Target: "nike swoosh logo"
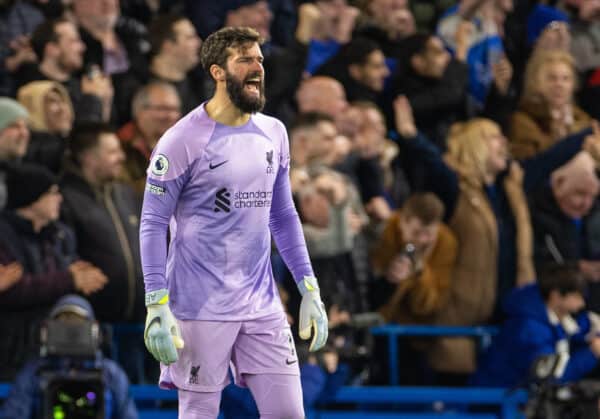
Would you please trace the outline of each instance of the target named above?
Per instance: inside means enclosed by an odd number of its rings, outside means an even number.
[[[209,169],[211,169],[211,170],[223,165],[224,164],[228,162],[228,160],[226,160],[222,162],[214,165],[211,163],[209,163]]]
[[[291,360],[291,361],[288,359],[286,359],[286,363],[287,365],[291,365],[297,362],[297,360]]]

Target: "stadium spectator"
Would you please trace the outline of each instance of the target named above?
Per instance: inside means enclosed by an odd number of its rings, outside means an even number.
[[[149,27],[149,36],[152,47],[149,71],[151,80],[163,81],[171,84],[176,88],[181,101],[181,110],[184,115],[196,107],[208,97],[205,88],[206,82],[201,71],[197,68],[200,59],[199,54],[201,42],[191,22],[183,16],[171,15],[165,15],[155,19]]]
[[[51,81],[34,81],[20,88],[18,92],[18,101],[30,112],[29,124],[31,132],[31,139],[24,160],[44,166],[56,174],[61,171],[67,140],[73,126],[74,118],[74,110],[68,93],[61,83]]]
[[[338,81],[331,77],[325,76],[314,76],[302,81],[295,95],[299,114],[310,112],[318,112],[329,116],[334,119],[336,127],[340,133],[354,135],[358,127],[356,116],[356,112],[352,114],[348,111],[349,105],[347,101],[343,85]]]
[[[526,383],[530,378],[531,369],[537,359],[542,356],[555,355],[565,364],[556,381],[562,383],[580,380],[595,368],[600,357],[600,339],[597,326],[592,319],[595,316],[581,311],[584,307],[585,281],[577,270],[571,267],[559,266],[541,272],[538,282],[514,290],[507,298],[503,307],[507,318],[503,324],[500,332],[483,358],[481,365],[472,380],[472,384],[481,386],[512,387]]]
[[[0,214],[0,263],[7,264],[17,261],[22,267],[22,276],[17,282],[0,293],[2,329],[6,335],[0,344],[0,357],[3,367],[1,371],[2,379],[11,379],[25,359],[35,353],[37,328],[47,309],[61,296],[76,291],[89,295],[101,289],[107,280],[100,270],[87,261],[79,260],[76,254],[74,233],[58,220],[62,198],[55,178],[49,171],[34,165],[23,164],[18,167],[10,169],[7,173],[8,202],[5,210]]]
[[[294,170],[306,170],[308,166],[319,164],[330,166],[339,161],[339,157],[336,147],[336,142],[338,135],[333,119],[328,115],[314,111],[311,111],[300,115],[290,129],[290,148],[291,162]]]
[[[395,207],[407,197],[409,188],[405,174],[400,166],[396,162],[392,163],[399,151],[397,145],[387,138],[386,126],[383,114],[379,108],[372,102],[354,102],[351,106],[359,112],[359,122],[357,131],[352,140],[352,150],[358,158],[358,166],[355,171],[354,180],[358,187],[366,210],[369,215],[376,224],[389,218],[391,211],[389,200]],[[348,173],[351,178],[353,173]]]
[[[400,210],[395,211],[386,224],[378,242],[374,246],[371,252],[371,263],[374,279],[370,286],[370,295],[371,303],[387,322],[403,324],[432,324],[449,299],[452,272],[456,259],[458,244],[454,235],[442,221],[444,213],[444,206],[436,196],[430,193],[418,193],[409,197]],[[413,360],[410,364],[403,366],[399,379],[403,384],[416,385],[426,382],[422,371],[427,363],[426,353],[433,342],[410,338],[401,347],[400,357]],[[387,382],[389,374],[387,362],[371,362],[373,383]],[[377,338],[372,357],[386,359],[383,342]]]
[[[111,120],[119,124],[127,122],[130,118],[130,102],[134,93],[147,73],[148,64],[145,56],[150,51],[150,45],[146,38],[147,34],[146,27],[133,19],[120,15],[119,0],[73,0],[72,5],[73,16],[79,27],[81,37],[86,46],[84,57],[84,63],[92,68],[96,66],[102,75],[110,76],[114,88],[113,109]]]
[[[545,150],[570,135],[590,126],[591,122],[590,116],[576,105],[574,96],[577,79],[577,74],[572,56],[568,52],[560,51],[540,51],[533,56],[527,66],[524,88],[518,110],[513,114],[509,137],[511,141],[511,152],[517,159],[523,159],[531,157]]]
[[[466,0],[461,0],[458,5],[450,9],[439,21],[437,32],[448,48],[456,55],[462,53],[459,34],[466,22],[470,22],[471,31],[467,35],[469,39],[465,57],[469,68],[469,96],[474,106],[478,109],[482,109],[492,84],[494,68],[504,58],[504,50],[502,38],[504,34],[503,28],[506,15],[513,9],[513,0],[496,1]]]
[[[99,71],[94,74],[90,71],[80,74],[84,67],[84,58],[85,46],[81,39],[77,25],[64,17],[45,21],[36,28],[32,35],[30,43],[38,58],[38,62],[23,64],[15,77],[19,87],[32,81],[47,80],[58,82],[64,85],[73,101],[76,112],[75,117],[80,120],[99,120],[106,119],[111,115],[113,93],[111,80]]]
[[[527,20],[527,41],[529,46],[533,48],[533,53],[540,51],[557,50],[568,52],[571,46],[571,34],[568,23],[569,20],[567,15],[556,8],[545,5],[538,4],[531,12]]]
[[[72,226],[77,238],[79,255],[97,265],[108,276],[108,282],[103,290],[89,299],[100,321],[141,321],[144,316],[143,287],[139,253],[139,240],[138,236],[140,203],[132,189],[118,180],[121,174],[124,155],[117,137],[109,127],[98,123],[90,123],[76,128],[69,143],[70,160],[61,183],[61,189],[64,197],[63,210],[63,218],[68,225]]]
[[[30,132],[27,126],[29,115],[25,108],[12,98],[6,97],[0,97],[0,161],[7,162],[16,162],[21,160],[26,153],[30,138]]]
[[[385,62],[385,58],[382,51],[376,43],[365,38],[356,38],[345,45],[328,61],[317,71],[318,74],[332,77],[341,82],[344,87],[347,99],[352,102],[357,100],[376,102],[383,90],[385,80],[390,74]]]
[[[400,62],[391,82],[390,91],[385,104],[388,115],[388,121],[393,121],[393,111],[391,102],[398,95],[406,95],[411,104],[418,128],[443,149],[445,149],[445,141],[448,130],[451,124],[466,117],[467,113],[467,94],[468,70],[465,62],[466,48],[459,48],[454,60],[446,50],[442,42],[437,36],[424,34],[416,34],[407,38],[402,42],[403,48]],[[466,43],[467,37],[461,37]]]
[[[327,61],[339,51],[340,47],[351,41],[357,17],[359,16],[359,9],[349,5],[346,0],[317,0],[313,6],[318,13],[318,19],[315,24],[309,46],[308,56],[305,70],[309,74],[315,74],[318,69]]]
[[[124,164],[126,173],[125,174],[128,181],[141,198],[143,194],[146,178],[146,171],[149,165],[152,151],[159,139],[181,116],[180,100],[176,90],[170,83],[155,81],[141,87],[133,98],[132,107],[133,120],[122,127],[117,133],[119,137],[125,156]]]
[[[534,254],[536,265],[541,266],[551,263],[564,264],[562,263],[578,264],[584,278],[589,281],[587,301],[589,308],[596,312],[600,307],[600,289],[596,284],[600,279],[600,248],[598,244],[600,235],[600,209],[596,202],[600,189],[600,185],[595,172],[595,164],[588,152],[581,152],[576,157],[553,173],[551,181],[530,197],[530,207],[533,214],[532,223],[534,230]]]
[[[29,115],[25,108],[12,98],[6,97],[0,97],[0,209],[4,208],[6,204],[7,196],[6,186],[5,182],[7,165],[20,162],[26,153],[29,144],[30,136],[30,132],[27,126],[27,122]]]
[[[378,43],[382,49],[392,70],[393,70],[401,51],[402,40],[407,37],[416,34],[415,20],[411,11],[407,0],[375,0],[362,3],[361,8],[362,13],[357,23],[356,34],[360,36],[364,36]]]
[[[431,193],[411,195],[400,210],[395,211],[388,221],[379,241],[372,251],[372,265],[375,274],[388,283],[387,292],[383,293],[379,310],[388,322],[407,324],[428,324],[434,322],[434,316],[446,303],[449,296],[451,277],[457,255],[458,243],[451,230],[442,222],[444,215],[444,206],[438,198]]]
[[[14,94],[13,76],[19,69],[22,64],[36,61],[36,56],[29,42],[29,36],[37,26],[44,21],[44,16],[36,7],[28,2],[20,1],[7,1],[0,4],[0,27],[4,29],[0,32],[0,96],[6,96]]]

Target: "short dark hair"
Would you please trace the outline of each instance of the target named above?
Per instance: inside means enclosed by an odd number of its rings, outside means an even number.
[[[316,75],[328,76],[339,80],[350,76],[349,71],[349,66],[356,65],[364,66],[368,61],[369,55],[375,51],[381,50],[381,47],[374,41],[364,37],[358,37],[353,39],[347,44],[341,47],[339,51],[332,57],[328,60],[316,71]]]
[[[297,116],[290,128],[290,132],[300,129],[313,127],[322,122],[329,122],[334,123],[334,119],[328,115],[318,112],[306,112]]]
[[[347,67],[353,64],[364,65],[367,61],[367,57],[373,52],[381,49],[379,45],[376,42],[364,37],[359,37],[351,40],[349,43],[342,47],[339,53],[340,58],[345,62]]]
[[[114,134],[115,130],[111,125],[101,122],[83,122],[76,125],[72,131],[68,145],[68,156],[73,162],[79,165],[80,163],[80,158],[83,153],[97,146],[101,135],[104,134]]]
[[[581,272],[578,268],[576,264],[572,263],[566,264],[553,264],[543,265],[538,271],[538,286],[543,299],[547,301],[552,291],[557,291],[560,295],[564,296],[571,293],[579,293],[584,296],[586,292],[586,282]]]
[[[209,35],[202,45],[201,50],[201,63],[205,71],[210,75],[210,67],[215,64],[222,68],[226,68],[226,63],[230,53],[228,49],[235,49],[244,48],[249,44],[257,43],[262,44],[263,40],[257,31],[248,27],[225,27]]]
[[[153,56],[159,54],[165,41],[176,41],[176,33],[174,28],[177,23],[188,18],[184,16],[172,14],[168,14],[164,15],[161,15],[153,20],[150,24],[148,30],[148,34],[151,47],[150,55]]]
[[[31,36],[30,42],[33,50],[40,62],[43,60],[45,48],[48,43],[58,41],[58,36],[56,32],[56,27],[61,24],[66,23],[70,23],[72,22],[65,18],[57,18],[55,19],[47,20],[37,26]]]
[[[402,215],[406,218],[416,218],[421,221],[423,225],[429,225],[433,223],[442,221],[444,215],[445,209],[444,205],[438,197],[432,193],[428,192],[424,193],[416,193],[410,196],[405,202],[402,208]]]
[[[434,35],[430,33],[417,33],[406,38],[401,41],[402,48],[402,52],[401,54],[403,59],[408,61],[415,55],[423,53],[426,49],[429,41]]]

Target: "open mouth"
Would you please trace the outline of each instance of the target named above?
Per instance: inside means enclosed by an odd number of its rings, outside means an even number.
[[[244,86],[245,89],[250,92],[259,95],[261,91],[261,79],[257,77],[258,78],[252,78],[245,81]]]

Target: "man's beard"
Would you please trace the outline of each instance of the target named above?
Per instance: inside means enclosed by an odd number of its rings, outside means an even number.
[[[242,81],[240,81],[227,71],[226,76],[226,87],[229,98],[236,107],[245,113],[254,113],[262,111],[266,100],[264,94],[264,82],[261,76],[261,82],[259,88],[259,97],[250,96],[243,90],[247,80],[257,77],[257,74],[250,74]]]

